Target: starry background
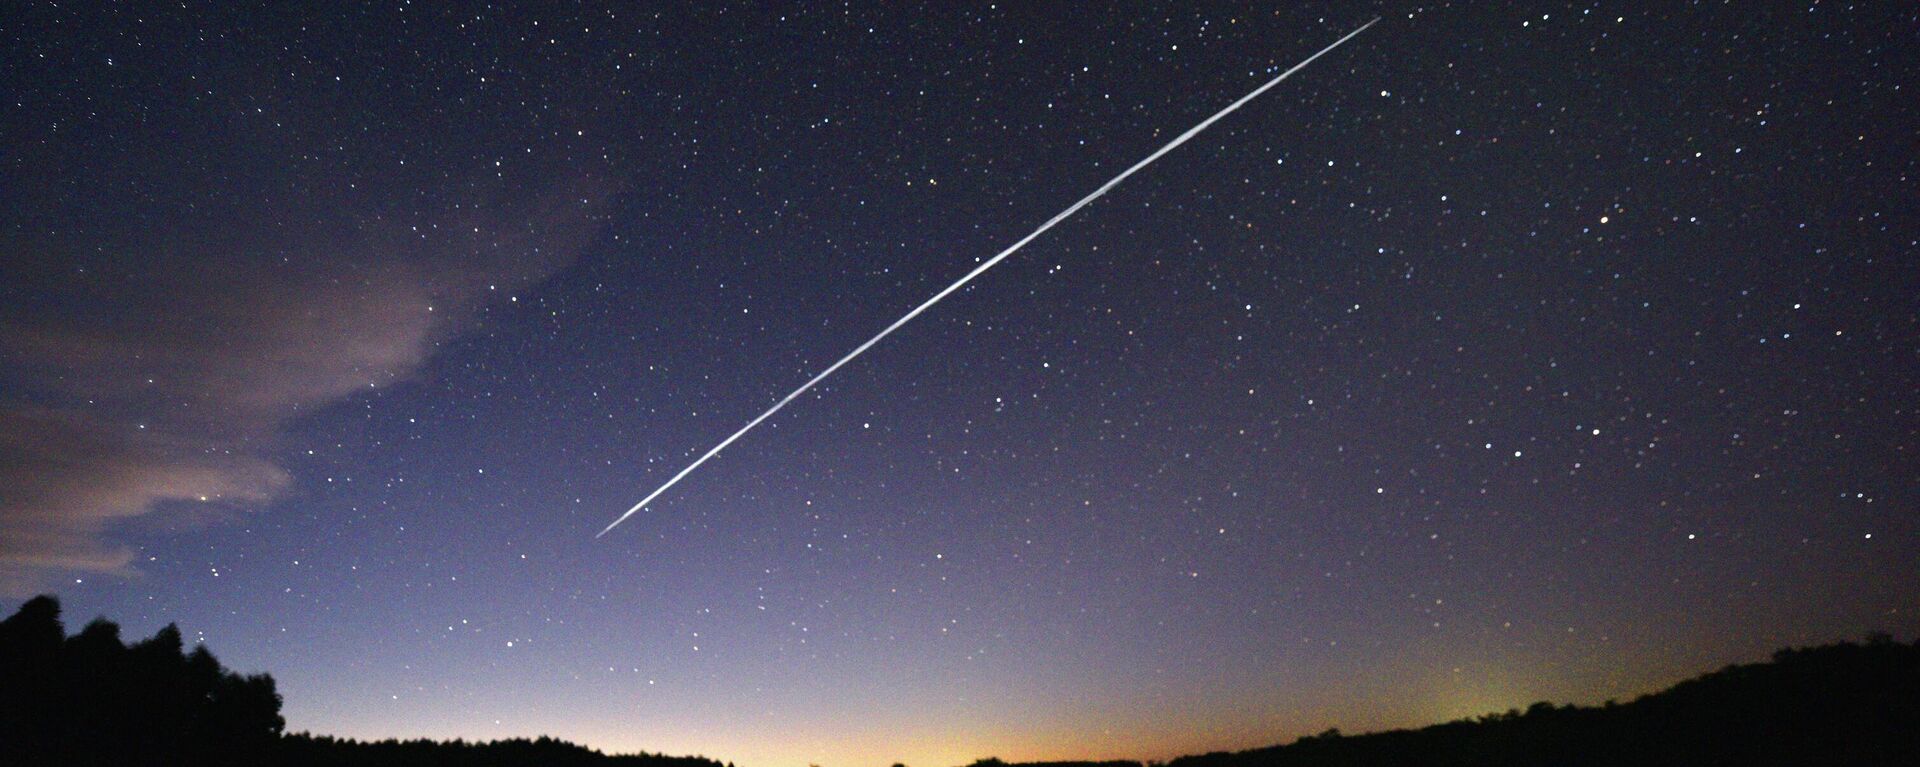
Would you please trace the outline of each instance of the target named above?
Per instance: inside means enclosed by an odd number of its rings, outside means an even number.
[[[9,5],[0,12],[0,360],[0,607],[42,590],[63,596],[70,627],[104,614],[140,636],[172,621],[235,667],[276,676],[292,729],[360,737],[554,735],[610,750],[697,752],[750,765],[951,765],[977,758],[1150,758],[1441,720],[1549,701],[1622,699],[1787,645],[1920,630],[1919,197],[1915,193],[1920,14],[1906,2],[1293,7],[716,6],[693,12],[555,5]],[[1377,14],[1385,20],[1141,174],[847,367],[604,539],[592,534],[710,445],[895,317],[1196,121]]]

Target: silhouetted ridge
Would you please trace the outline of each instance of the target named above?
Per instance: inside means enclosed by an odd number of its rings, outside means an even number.
[[[1527,709],[1422,728],[1344,737],[1335,730],[1288,744],[1234,753],[1217,753],[1173,759],[1166,767],[1348,767],[1398,765],[1499,767],[1509,765],[1625,766],[1630,765],[1920,765],[1920,643],[1903,646],[1882,635],[1864,644],[1847,643],[1777,652],[1770,663],[1729,666],[1628,703],[1583,708],[1537,703]]]

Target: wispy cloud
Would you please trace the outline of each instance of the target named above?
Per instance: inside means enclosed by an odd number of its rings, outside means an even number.
[[[114,534],[126,519],[201,503],[256,509],[298,480],[272,458],[287,422],[359,392],[405,381],[495,287],[522,287],[562,269],[590,234],[609,192],[592,179],[576,177],[516,196],[495,196],[487,206],[463,206],[397,223],[329,218],[327,211],[294,211],[317,223],[292,233],[233,222],[238,236],[202,238],[191,251],[163,243],[165,232],[125,243],[131,251],[99,263],[51,257],[19,242],[0,243],[9,259],[21,264],[20,305],[0,317],[0,350],[9,372],[0,381],[0,590],[15,594],[38,587],[53,573],[132,573],[136,552]]]

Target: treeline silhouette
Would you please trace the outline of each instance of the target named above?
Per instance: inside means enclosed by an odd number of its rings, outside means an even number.
[[[184,766],[271,765],[382,767],[503,767],[514,766],[733,767],[705,758],[645,754],[614,756],[552,738],[478,742],[423,740],[366,742],[300,733],[285,735],[280,698],[270,675],[239,675],[223,667],[203,645],[186,652],[178,627],[170,624],[148,639],[125,645],[116,624],[97,618],[75,635],[66,636],[57,599],[42,595],[24,603],[17,612],[0,623],[0,765],[180,765]]]
[[[610,755],[576,744],[546,737],[485,742],[416,740],[361,741],[300,733],[284,737],[276,764],[294,766],[414,767],[424,765],[440,767],[620,767],[724,767],[720,762],[702,757],[679,757],[655,754]]]
[[[273,680],[265,675],[241,676],[224,669],[204,646],[185,653],[179,629],[170,624],[150,638],[128,645],[122,642],[117,624],[97,619],[71,637],[65,636],[56,599],[43,596],[31,599],[0,625],[0,748],[9,754],[0,760],[22,765],[195,764],[258,764],[271,758],[285,726]]]
[[[1729,666],[1627,703],[1584,707],[1537,703],[1528,708],[1416,729],[1343,737],[1336,729],[1268,748],[1182,757],[1151,767],[1365,767],[1397,765],[1500,767],[1527,765],[1598,767],[1657,765],[1920,765],[1920,642],[1903,645],[1882,634],[1864,642],[1777,651],[1770,662]],[[418,740],[369,742],[286,732],[272,677],[229,672],[202,646],[186,652],[178,629],[170,624],[148,639],[125,645],[115,624],[98,618],[73,636],[66,636],[57,600],[42,595],[0,623],[0,765],[294,765],[300,767],[519,767],[523,766],[732,767],[710,759],[646,754],[615,756],[549,738],[479,742]],[[1145,767],[1129,761],[1010,764],[985,758],[971,767]]]
[[[1127,760],[1087,761],[1057,761],[1008,763],[998,758],[991,757],[974,761],[969,767],[1143,767],[1141,762]],[[1150,762],[1147,764],[1159,767],[1160,762]],[[904,767],[902,764],[894,767]]]

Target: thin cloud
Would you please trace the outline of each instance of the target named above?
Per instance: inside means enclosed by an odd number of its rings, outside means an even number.
[[[109,278],[77,279],[54,258],[23,270],[29,294],[75,311],[22,313],[0,319],[0,347],[10,372],[0,388],[0,547],[0,589],[14,595],[37,588],[58,573],[133,574],[138,552],[114,535],[124,520],[158,512],[180,515],[194,503],[249,510],[270,502],[297,479],[272,458],[288,421],[360,392],[405,381],[490,293],[489,286],[524,287],[562,268],[590,234],[606,195],[595,184],[580,179],[517,203],[445,217],[431,228],[466,234],[436,242],[384,231],[385,241],[366,237],[363,224],[350,241],[308,233],[305,248],[328,240],[326,257],[297,262],[267,259],[234,244],[190,254],[160,252]]]

